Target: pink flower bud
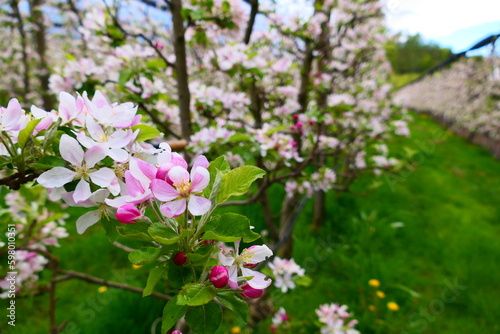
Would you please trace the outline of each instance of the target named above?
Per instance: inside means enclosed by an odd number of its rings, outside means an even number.
[[[300,121],[296,123],[297,130],[298,129],[299,129],[303,127],[303,123]]]
[[[174,263],[179,266],[183,266],[186,262],[187,261],[187,257],[184,253],[180,252],[179,252],[174,256],[173,261]]]
[[[260,297],[263,293],[264,290],[260,289],[255,289],[246,283],[241,286],[242,291],[240,296],[251,299]]]
[[[293,117],[294,120],[297,120],[299,116],[298,114],[294,114]]]
[[[228,282],[229,278],[229,276],[227,268],[223,266],[214,266],[211,270],[210,277],[209,279],[216,288],[222,288],[226,286]]]
[[[174,330],[171,334],[182,334],[182,332],[178,330]]]
[[[117,209],[116,217],[121,223],[130,224],[135,223],[136,219],[141,217],[142,215],[141,213],[134,205],[130,204],[125,204]]]
[[[271,325],[270,328],[271,331],[276,331],[277,330],[277,326],[275,325]]]

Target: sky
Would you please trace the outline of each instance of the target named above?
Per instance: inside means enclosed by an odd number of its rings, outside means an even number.
[[[500,0],[381,0],[386,10],[387,23],[390,30],[396,33],[400,32],[406,35],[420,33],[425,41],[436,43],[441,46],[450,48],[453,52],[457,53],[465,50],[484,38],[494,34],[500,34]],[[280,4],[278,8],[281,13],[293,14],[299,12],[305,15],[311,15],[308,11],[303,12],[307,6],[308,0],[276,0]],[[484,47],[479,53],[490,54]]]
[[[488,36],[500,33],[500,1],[496,0],[383,0],[386,6],[387,24],[392,31],[408,34],[420,33],[428,41],[432,41],[444,47],[450,47],[453,52],[461,52]]]

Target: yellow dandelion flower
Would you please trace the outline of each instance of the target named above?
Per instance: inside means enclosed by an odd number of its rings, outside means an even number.
[[[137,270],[138,269],[142,267],[143,266],[132,264],[132,268]]]
[[[368,284],[373,287],[378,288],[380,285],[380,281],[376,279],[373,279],[369,280]]]
[[[376,309],[377,308],[373,305],[369,305],[368,307],[370,311],[374,312]]]
[[[101,293],[103,293],[107,291],[108,289],[108,287],[106,286],[101,286],[98,288],[98,292]]]
[[[377,291],[376,293],[377,297],[380,297],[378,298],[382,299],[386,297],[385,293],[381,291]]]
[[[394,302],[388,302],[387,305],[388,309],[395,312],[396,310],[397,312],[400,308],[398,304]]]
[[[236,326],[232,328],[231,331],[232,334],[237,334],[241,333],[241,331],[240,327]]]

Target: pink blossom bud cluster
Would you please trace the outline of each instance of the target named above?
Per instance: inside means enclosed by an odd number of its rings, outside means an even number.
[[[235,290],[240,289],[242,297],[249,298],[257,298],[261,296],[265,289],[272,284],[272,280],[268,278],[263,274],[258,271],[251,269],[256,267],[259,263],[264,261],[274,253],[265,245],[260,246],[256,245],[246,248],[239,252],[240,240],[235,242],[235,246],[234,250],[225,246],[220,247],[218,255],[220,266],[213,267],[210,278],[215,287],[221,288],[227,284],[230,288]]]
[[[48,261],[46,258],[34,252],[25,250],[15,250],[15,265],[16,271],[15,280],[11,281],[14,276],[8,274],[4,279],[0,280],[0,288],[4,291],[0,294],[0,298],[9,298],[10,287],[14,284],[16,288],[14,293],[18,293],[22,290],[20,289],[27,290],[31,289],[38,280],[38,273],[43,270]]]
[[[274,276],[274,286],[280,289],[285,294],[289,289],[291,290],[295,289],[296,285],[293,279],[297,276],[304,276],[306,270],[302,268],[292,259],[282,259],[276,256],[272,261],[267,264],[272,271]]]
[[[321,333],[324,334],[336,333],[337,334],[359,334],[359,332],[354,328],[357,323],[357,320],[348,320],[353,315],[347,312],[348,307],[345,305],[340,306],[339,304],[333,303],[331,304],[326,304],[320,305],[316,312],[320,322],[325,325],[321,329]]]
[[[286,311],[282,306],[273,316],[272,320],[272,324],[270,327],[271,331],[275,331],[281,326],[285,323],[289,321],[289,317],[287,316]]]

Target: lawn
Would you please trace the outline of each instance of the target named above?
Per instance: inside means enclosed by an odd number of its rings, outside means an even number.
[[[327,218],[319,232],[312,233],[310,227],[311,203],[306,204],[294,233],[294,259],[307,270],[313,282],[308,288],[300,287],[284,295],[276,295],[276,306],[284,306],[295,324],[316,320],[314,311],[320,304],[336,302],[348,305],[359,321],[357,328],[363,333],[500,333],[497,317],[500,312],[499,289],[500,273],[500,161],[494,159],[486,150],[470,144],[425,117],[414,115],[416,121],[411,125],[412,137],[392,144],[396,152],[414,151],[414,158],[398,175],[384,176],[377,180],[378,187],[363,195],[328,193]],[[59,284],[57,319],[59,323],[67,319],[66,334],[77,333],[153,333],[150,326],[161,314],[164,303],[151,297],[143,298],[133,293],[111,289],[98,291],[99,285],[70,280]],[[61,267],[81,271],[104,278],[142,287],[147,279],[147,269],[132,269],[125,252],[110,245],[102,229],[95,228],[81,237],[71,228],[71,235],[56,252],[61,259]],[[47,295],[18,300],[16,327],[6,333],[48,333]],[[255,206],[237,209],[247,214],[257,228],[261,227],[262,215]],[[369,279],[378,279],[382,285],[377,289],[385,294],[385,298],[378,298],[375,288],[368,286]],[[269,320],[248,331],[258,333],[268,333]],[[361,179],[354,190],[362,190],[374,180]],[[386,304],[393,301],[399,305],[399,311],[389,311]],[[314,332],[311,328],[294,327],[293,333]],[[233,326],[232,316],[228,316],[229,325],[220,329],[224,334]]]

